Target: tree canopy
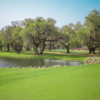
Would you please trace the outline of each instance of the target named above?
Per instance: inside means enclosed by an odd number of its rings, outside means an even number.
[[[55,25],[56,24],[56,20],[52,19],[54,18],[49,18],[45,19],[42,17],[38,17],[34,19],[30,18],[27,18],[21,21],[12,21],[11,24],[13,25],[9,26],[6,26],[0,30],[0,50],[2,50],[2,46],[6,46],[7,47],[7,51],[9,51],[11,46],[17,53],[20,53],[22,51],[23,47],[25,47],[27,51],[31,46],[34,50],[36,55],[43,54],[45,47],[48,43],[45,42],[50,42],[50,49],[51,47],[52,42],[58,44],[55,46],[59,46],[62,45],[66,48],[67,52],[68,53],[69,53],[69,49],[74,47],[78,47],[87,46],[89,50],[90,53],[95,53],[95,48],[96,50],[99,46],[100,48],[100,11],[95,9],[94,8],[85,18],[85,23],[83,24],[82,25],[80,21],[76,22],[76,24],[70,23],[67,25],[65,25],[60,28]]]

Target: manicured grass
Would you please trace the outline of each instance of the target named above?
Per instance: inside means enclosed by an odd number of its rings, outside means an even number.
[[[71,49],[69,54],[66,53],[66,50],[56,50],[48,51],[50,50],[45,50],[43,54],[44,55],[37,55],[39,56],[35,55],[34,56],[34,51],[23,51],[19,54],[15,53],[17,52],[12,51],[8,52],[4,51],[0,51],[0,57],[7,57],[22,58],[35,58],[39,59],[37,58],[48,59],[55,59],[70,60],[83,60],[90,56],[99,56],[99,54],[93,54],[95,55],[91,54],[88,54],[88,51],[82,51],[76,50],[78,51],[72,50]]]
[[[91,64],[93,65],[89,65],[71,66],[62,67],[50,68],[0,68],[0,100],[100,100],[100,64]]]

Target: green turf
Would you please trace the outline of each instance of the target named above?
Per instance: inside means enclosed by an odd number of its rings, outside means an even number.
[[[70,50],[70,53],[68,54],[67,55],[66,50],[60,50],[56,49],[58,50],[51,50],[53,51],[45,50],[43,54],[44,55],[37,55],[39,56],[35,55],[34,56],[34,51],[23,51],[19,54],[15,53],[17,52],[12,51],[8,52],[4,51],[0,51],[0,57],[4,57],[19,58],[35,58],[50,59],[55,59],[70,60],[83,60],[87,58],[87,57],[94,56],[100,56],[99,54],[94,54],[96,55],[90,54],[88,54],[88,51],[83,51],[75,50],[77,51],[73,50]]]
[[[0,100],[100,100],[100,64],[91,64],[93,65],[89,65],[71,66],[64,67],[48,68],[0,68]]]

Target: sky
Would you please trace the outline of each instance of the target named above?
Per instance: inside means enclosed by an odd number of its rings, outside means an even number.
[[[30,18],[35,19],[37,17],[42,17],[46,19],[49,18],[54,18],[52,19],[56,20],[56,25],[57,27],[61,27],[65,25],[69,25],[67,24],[71,23],[75,24],[78,20],[79,21],[83,24],[85,20],[85,18],[90,12],[91,11],[95,9],[98,10],[100,10],[100,0],[0,0],[0,29],[8,25],[11,25],[11,21],[15,21],[24,20],[26,18]]]

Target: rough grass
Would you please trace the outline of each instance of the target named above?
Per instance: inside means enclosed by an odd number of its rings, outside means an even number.
[[[55,59],[70,60],[83,60],[90,56],[99,56],[99,54],[98,53],[93,55],[94,54],[88,54],[88,51],[83,51],[75,50],[77,51],[73,50],[72,51],[71,49],[69,54],[65,52],[67,51],[65,50],[56,50],[48,51],[50,50],[45,50],[43,54],[44,55],[37,55],[39,56],[35,55],[34,56],[34,51],[23,51],[19,54],[17,54],[17,53],[13,51],[9,52],[4,51],[0,51],[0,57],[9,57],[13,58],[11,57],[18,58],[35,58],[50,59]]]
[[[100,64],[93,64],[91,65],[70,66],[64,67],[50,68],[10,68],[0,68],[0,100],[100,100]]]

